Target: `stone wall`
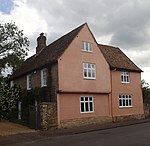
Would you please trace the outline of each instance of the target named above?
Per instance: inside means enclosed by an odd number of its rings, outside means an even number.
[[[58,126],[58,128],[69,128],[79,126],[91,124],[102,124],[106,123],[113,122],[125,121],[139,119],[137,120],[144,119],[145,117],[145,115],[143,114],[140,114],[136,115],[132,115],[120,116],[116,116],[112,118],[113,117],[94,117],[88,118],[74,119],[62,121],[60,123]]]
[[[138,120],[146,118],[145,117],[145,115],[143,114],[139,114],[135,115],[131,115],[117,116],[113,117],[113,122],[125,121],[138,119]]]
[[[61,121],[58,127],[59,128],[69,128],[79,126],[91,124],[100,124],[112,122],[112,118],[110,117],[106,117],[103,116],[99,117],[89,117],[91,118],[87,117],[89,118],[74,119],[69,120]]]
[[[57,127],[57,106],[56,102],[42,102],[40,105],[40,116],[41,122],[40,124],[42,129],[45,130],[46,130],[52,127]]]
[[[146,118],[150,117],[150,105],[148,104],[144,104],[144,110],[145,118]]]

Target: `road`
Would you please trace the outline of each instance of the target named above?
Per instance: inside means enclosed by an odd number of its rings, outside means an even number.
[[[25,145],[32,146],[150,146],[150,123],[141,123],[143,124],[139,124],[128,126],[115,128],[104,130],[95,131],[91,132],[77,134],[73,135],[69,135],[56,137],[47,138],[42,140],[29,142],[23,144],[23,143],[19,146],[27,146]]]

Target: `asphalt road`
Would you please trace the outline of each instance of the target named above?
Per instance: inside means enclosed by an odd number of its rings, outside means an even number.
[[[30,142],[19,144],[22,146],[27,146],[25,145],[32,146],[150,146],[150,123],[141,123],[143,124],[139,124],[128,126],[115,128],[104,130],[95,131],[91,132],[83,133],[72,135],[61,136],[48,138],[41,140],[38,141],[38,140]]]

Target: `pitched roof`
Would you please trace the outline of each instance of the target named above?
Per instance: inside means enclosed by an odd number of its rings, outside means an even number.
[[[61,37],[49,45],[44,48],[39,54],[36,54],[27,59],[19,69],[15,71],[13,75],[11,76],[10,80],[14,79],[29,73],[34,70],[43,67],[45,65],[49,64],[56,61],[64,52],[73,40],[78,34],[79,32],[83,27],[83,26],[87,24],[85,23]]]
[[[127,70],[138,72],[142,72],[142,70],[133,63],[118,47],[116,47],[105,45],[99,44],[99,47],[101,51],[109,65],[111,69]]]

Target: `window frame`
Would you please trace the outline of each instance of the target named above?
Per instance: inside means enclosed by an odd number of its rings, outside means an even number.
[[[129,108],[133,107],[133,98],[131,94],[120,94],[118,98],[119,98],[118,102],[119,100],[119,108]],[[121,101],[121,105],[120,103]]]
[[[88,113],[94,113],[94,100],[93,96],[80,96],[79,101],[80,99],[80,112],[81,114]],[[84,107],[83,106],[84,110],[83,112],[82,110],[82,104]],[[81,100],[82,97],[84,100]],[[85,99],[88,98],[88,100]],[[91,97],[92,100],[90,100]],[[88,105],[87,107],[85,106]],[[86,108],[87,108],[87,109],[86,110]]]
[[[96,79],[96,64],[95,63],[83,62],[83,77],[84,79],[88,79],[95,80]],[[94,68],[92,67],[94,64]],[[91,76],[89,76],[90,73]],[[86,77],[85,75],[86,72]],[[93,76],[94,74],[95,76]],[[85,68],[85,66],[86,66],[86,67]],[[90,67],[89,68],[89,66],[90,66]]]
[[[41,70],[41,87],[46,87],[47,85],[47,68],[45,68]],[[46,72],[46,78],[45,76],[44,72],[45,74]]]
[[[93,46],[91,42],[83,41],[82,44],[82,51],[91,53],[92,51],[93,53]]]
[[[29,74],[26,76],[27,82],[27,90],[31,90],[32,88],[32,78],[31,74]]]
[[[130,82],[130,73],[127,71],[121,71],[121,83],[129,84]]]

